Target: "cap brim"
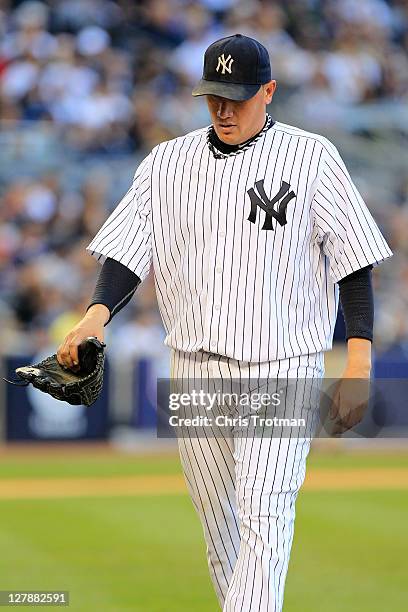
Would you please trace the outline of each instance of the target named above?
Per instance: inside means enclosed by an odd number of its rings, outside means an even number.
[[[257,93],[261,86],[260,84],[252,84],[254,85],[229,83],[217,81],[212,81],[201,79],[197,86],[193,89],[192,94],[193,96],[214,95],[237,101],[242,101],[247,100],[254,96]]]

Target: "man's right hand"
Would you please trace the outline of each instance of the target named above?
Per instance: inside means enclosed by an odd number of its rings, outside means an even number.
[[[59,347],[57,351],[57,359],[61,366],[68,368],[77,372],[80,368],[78,354],[78,347],[84,339],[90,336],[94,336],[103,343],[104,339],[104,325],[109,320],[110,314],[109,309],[105,306],[101,304],[94,304],[88,310],[86,314],[83,318],[66,336],[64,340]]]

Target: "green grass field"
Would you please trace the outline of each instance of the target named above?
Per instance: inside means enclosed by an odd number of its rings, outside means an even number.
[[[0,590],[70,590],[70,610],[79,611],[198,612],[219,610],[208,575],[201,528],[187,494],[124,496],[112,497],[108,494],[100,497],[55,499],[1,499],[0,507]],[[408,533],[406,519],[408,508],[408,490],[374,491],[309,491],[303,490],[298,499],[295,537],[286,589],[285,612],[365,612],[406,611],[408,597],[407,577]],[[15,479],[177,474],[180,470],[177,457],[141,457],[115,454],[68,452],[50,455],[8,454],[0,456],[0,485]],[[310,456],[309,469],[378,467],[391,469],[408,467],[408,455],[314,454]]]

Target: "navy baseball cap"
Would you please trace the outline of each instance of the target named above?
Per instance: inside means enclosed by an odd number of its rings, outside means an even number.
[[[254,96],[262,85],[271,80],[271,69],[268,51],[263,45],[254,39],[240,34],[235,35],[220,39],[211,44],[205,52],[204,61],[203,77],[192,92],[192,96],[215,95],[238,101],[246,100]]]

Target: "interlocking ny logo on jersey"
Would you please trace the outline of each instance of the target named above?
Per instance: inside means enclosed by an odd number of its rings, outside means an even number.
[[[218,57],[218,63],[216,69],[217,73],[221,68],[222,70],[222,74],[225,74],[227,71],[230,75],[232,71],[232,64],[234,60],[229,53],[228,58],[225,58],[224,53],[222,55]]]
[[[259,207],[266,212],[265,222],[262,229],[267,230],[273,230],[272,217],[282,226],[287,223],[286,214],[286,210],[288,203],[297,195],[292,191],[288,192],[290,188],[289,184],[283,181],[279,192],[271,199],[268,198],[264,189],[264,180],[262,179],[255,183],[255,186],[259,194],[259,197],[253,188],[250,188],[247,192],[251,201],[251,210],[248,219],[252,224],[256,222],[257,207]],[[277,210],[275,210],[274,206],[281,198],[285,198],[280,203]]]

